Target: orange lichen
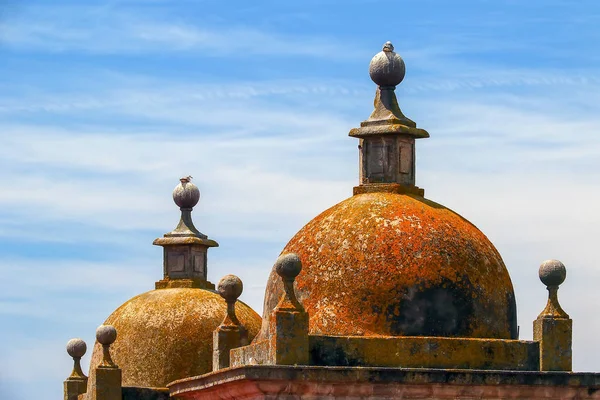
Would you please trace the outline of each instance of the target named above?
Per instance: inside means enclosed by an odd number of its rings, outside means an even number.
[[[123,379],[123,386],[166,387],[169,382],[186,377],[199,375],[212,371],[213,332],[222,321],[227,313],[226,302],[214,291],[195,288],[170,288],[150,291],[130,299],[115,311],[105,322],[117,328],[117,339],[111,347],[111,352],[114,362],[122,369]],[[256,335],[260,327],[260,316],[245,304],[238,301],[236,305],[236,313],[239,319],[247,329],[250,341]],[[96,342],[91,362],[90,375],[102,356],[101,346]]]
[[[356,195],[327,210],[311,221],[294,236],[281,253],[293,252],[299,254],[304,267],[296,282],[297,295],[310,315],[310,333],[330,335],[439,336],[491,338],[516,338],[516,311],[512,283],[500,255],[483,233],[461,216],[438,204],[415,195],[387,193],[367,193]],[[272,271],[267,285],[264,314],[265,318],[276,305],[282,293],[280,278]],[[268,336],[268,326],[264,323],[258,341]]]

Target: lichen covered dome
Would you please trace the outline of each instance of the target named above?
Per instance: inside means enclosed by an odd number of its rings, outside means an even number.
[[[147,292],[130,299],[111,314],[104,323],[114,326],[119,335],[111,347],[112,360],[122,369],[123,386],[154,387],[163,387],[175,380],[207,373],[212,370],[213,333],[227,314],[227,304],[218,293],[210,290],[195,288],[166,288]],[[261,317],[248,306],[238,301],[236,305],[236,314],[241,322],[248,330],[249,340],[260,330]],[[98,365],[102,358],[102,347],[96,343],[92,357],[91,365]]]
[[[198,187],[191,182],[192,177],[182,177],[173,192],[173,199],[181,212],[180,221],[174,230],[154,240],[153,244],[163,247],[163,279],[155,283],[156,289],[139,295],[124,303],[107,318],[104,325],[111,325],[116,329],[117,337],[111,347],[112,359],[122,371],[122,386],[153,387],[163,387],[176,380],[212,372],[213,350],[213,332],[229,314],[226,300],[214,289],[214,285],[207,280],[207,252],[209,248],[219,246],[216,242],[196,229],[191,216],[192,210],[199,200],[200,194]],[[260,330],[261,317],[244,303],[237,301],[235,305],[235,313],[248,332],[248,339],[252,340]],[[102,359],[102,347],[96,342],[90,366],[96,366]],[[236,276],[237,281],[227,287],[235,290],[235,301],[242,291],[242,284]],[[92,375],[88,385],[95,381]]]
[[[304,268],[296,280],[297,293],[310,317],[310,334],[376,336],[436,336],[511,339],[517,336],[516,308],[513,287],[507,270],[497,250],[481,231],[468,221],[445,207],[416,195],[380,192],[358,194],[330,208],[312,220],[297,233],[285,247],[282,253],[298,253]],[[267,284],[264,313],[266,317],[276,305],[283,292],[281,281],[273,270]],[[269,334],[264,323],[261,337]]]

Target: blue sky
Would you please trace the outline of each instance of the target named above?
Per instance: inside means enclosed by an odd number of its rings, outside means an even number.
[[[242,298],[260,313],[266,278],[284,243],[314,215],[349,196],[358,178],[356,142],[346,134],[370,115],[375,88],[368,76],[368,62],[388,39],[407,63],[407,75],[397,92],[403,112],[431,134],[431,138],[417,142],[418,182],[428,197],[461,213],[487,234],[502,254],[516,288],[521,338],[531,339],[531,322],[544,306],[547,292],[536,276],[539,264],[550,257],[563,260],[569,275],[560,291],[561,303],[574,320],[574,369],[600,371],[597,315],[599,271],[595,252],[600,234],[600,91],[600,4],[596,1],[444,1],[440,0],[360,1],[305,0],[301,2],[267,1],[5,1],[0,2],[0,259],[2,278],[0,285],[0,397],[52,399],[61,397],[62,381],[70,372],[70,360],[63,347],[71,337],[82,337],[91,345],[96,327],[123,301],[150,288],[162,276],[161,249],[151,245],[152,240],[175,227],[179,215],[170,195],[180,176],[193,175],[203,195],[194,215],[197,227],[221,244],[209,254],[209,279],[216,283],[226,273],[238,274],[246,284]]]

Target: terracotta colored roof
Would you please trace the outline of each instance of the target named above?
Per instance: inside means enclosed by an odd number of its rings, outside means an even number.
[[[498,252],[485,235],[467,220],[443,206],[415,195],[376,192],[356,195],[330,208],[312,220],[293,237],[281,253],[294,252],[300,256],[304,267],[296,280],[297,293],[310,317],[310,333],[330,335],[386,335],[469,337],[511,339],[517,336],[516,308],[512,283],[507,270]],[[282,293],[281,279],[272,271],[267,285],[264,315],[268,315],[275,306]],[[263,323],[263,329],[257,340],[268,337],[267,326]]]

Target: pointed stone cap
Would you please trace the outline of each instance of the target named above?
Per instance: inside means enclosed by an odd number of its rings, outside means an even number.
[[[361,123],[361,127],[352,129],[348,136],[362,138],[372,136],[406,134],[415,138],[429,138],[429,133],[422,129],[416,128],[416,123],[405,116],[400,109],[395,92],[395,87],[403,81],[405,74],[405,64],[402,58],[395,52],[392,43],[388,41],[384,45],[382,51],[374,56],[369,67],[369,73],[371,78],[378,86],[374,102],[374,110],[369,118]]]
[[[218,243],[208,238],[208,236],[200,232],[194,225],[191,214],[194,206],[196,206],[200,198],[200,192],[197,186],[191,182],[192,176],[180,178],[180,182],[173,191],[173,199],[176,205],[180,207],[181,213],[181,218],[176,228],[171,232],[164,234],[164,238],[158,238],[152,244],[162,246],[167,245],[200,244],[210,247],[217,247]]]

